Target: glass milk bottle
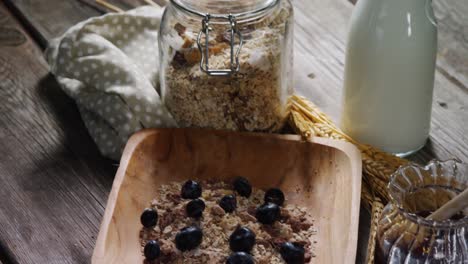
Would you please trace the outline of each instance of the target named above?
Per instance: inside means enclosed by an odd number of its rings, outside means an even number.
[[[344,105],[342,115],[342,129],[348,134],[360,142],[370,144],[381,149],[401,156],[405,156],[415,152],[423,147],[429,135],[437,45],[437,30],[431,0],[359,0],[352,16],[346,58],[344,89]]]

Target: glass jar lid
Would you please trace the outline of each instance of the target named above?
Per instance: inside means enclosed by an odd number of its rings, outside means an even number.
[[[223,18],[229,15],[235,16],[238,20],[252,17],[267,11],[279,3],[281,0],[235,0],[237,1],[229,0],[171,0],[171,3],[179,8],[192,14],[204,17],[208,14],[213,18]]]

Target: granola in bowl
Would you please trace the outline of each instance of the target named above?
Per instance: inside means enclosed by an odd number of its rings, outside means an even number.
[[[166,185],[162,185],[158,191],[158,197],[151,202],[151,207],[145,210],[141,216],[142,228],[140,234],[142,251],[146,258],[145,263],[189,263],[193,264],[204,263],[312,263],[314,244],[313,238],[316,233],[312,216],[303,208],[293,204],[289,204],[281,190],[274,188],[265,191],[251,187],[249,182],[244,178],[238,178],[232,183],[208,181],[201,181],[173,182]]]

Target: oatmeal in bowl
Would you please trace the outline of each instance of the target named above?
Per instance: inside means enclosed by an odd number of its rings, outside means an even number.
[[[159,188],[157,196],[141,214],[142,227],[140,233],[141,250],[145,258],[145,263],[226,263],[230,264],[243,263],[312,263],[316,230],[314,226],[314,220],[305,208],[289,203],[283,192],[276,188],[270,188],[265,191],[251,186],[247,179],[239,177],[230,182],[216,181],[199,181],[189,180],[185,182],[172,182]]]

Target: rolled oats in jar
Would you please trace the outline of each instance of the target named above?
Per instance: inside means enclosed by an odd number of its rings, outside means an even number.
[[[196,127],[248,131],[261,131],[270,132],[279,130],[285,122],[287,98],[292,94],[293,9],[289,0],[241,0],[237,1],[227,0],[171,0],[164,14],[160,34],[160,80],[162,97],[167,107],[180,126],[185,127]]]

